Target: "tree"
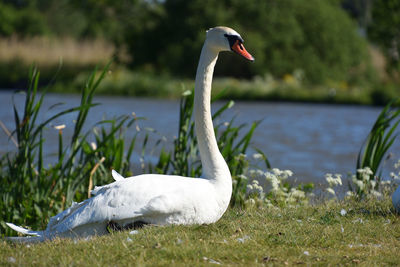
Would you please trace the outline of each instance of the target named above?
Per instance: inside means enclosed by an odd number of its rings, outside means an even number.
[[[400,0],[387,0],[385,1],[374,1],[372,12],[372,22],[368,29],[368,35],[371,40],[382,47],[384,52],[389,60],[389,71],[394,69],[400,70]]]

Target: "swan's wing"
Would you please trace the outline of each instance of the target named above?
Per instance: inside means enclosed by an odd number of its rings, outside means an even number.
[[[126,179],[116,171],[113,169],[112,171],[112,175],[115,181],[118,181]]]

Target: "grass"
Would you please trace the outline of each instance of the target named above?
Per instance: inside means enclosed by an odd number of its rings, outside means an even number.
[[[136,265],[159,266],[171,265],[178,266],[211,266],[216,262],[230,266],[237,265],[246,266],[311,264],[320,265],[350,265],[359,263],[365,265],[400,265],[400,259],[400,216],[392,213],[392,208],[389,198],[381,200],[334,202],[327,202],[313,206],[304,206],[281,209],[250,208],[245,210],[229,209],[220,221],[215,224],[208,225],[154,227],[146,227],[134,235],[124,232],[114,233],[110,235],[76,242],[67,239],[33,245],[13,244],[4,241],[0,243],[0,265],[5,266],[10,265],[31,266],[39,264],[43,266],[89,265],[96,266],[112,265],[117,266]],[[340,214],[343,208],[348,213],[344,217]]]

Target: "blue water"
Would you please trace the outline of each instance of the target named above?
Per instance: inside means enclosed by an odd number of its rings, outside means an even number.
[[[254,133],[252,146],[262,150],[268,157],[273,167],[292,170],[298,181],[324,182],[324,173],[339,173],[346,175],[349,171],[354,173],[357,154],[381,109],[376,107],[281,103],[255,102],[236,102],[233,108],[226,112],[219,123],[230,120],[234,115],[236,124],[249,123],[255,120],[263,120]],[[94,107],[89,114],[88,125],[94,126],[96,122],[122,115],[134,114],[147,119],[139,121],[138,125],[142,132],[146,128],[152,128],[158,131],[151,135],[151,141],[148,147],[151,148],[158,139],[166,137],[162,145],[169,149],[177,132],[179,108],[179,101],[121,97],[96,97],[95,102],[102,104]],[[68,107],[79,106],[80,99],[79,95],[70,95],[48,94],[45,98],[43,109],[39,120],[44,120],[53,114]],[[9,91],[0,91],[0,120],[10,129],[14,129],[12,102],[13,93]],[[55,156],[58,132],[50,126],[46,131],[46,151],[49,161]],[[77,114],[71,114],[57,119],[53,125],[65,124],[64,137],[70,136]],[[16,148],[4,132],[0,129],[0,154]],[[391,151],[391,159],[385,162],[385,167],[388,171],[393,164],[400,156],[400,142],[396,142]],[[24,94],[16,94],[14,98],[16,104],[22,111],[24,98]],[[220,102],[213,105],[213,111],[224,103]],[[53,105],[61,102],[65,104],[48,110]],[[128,137],[133,135],[136,131],[133,127],[132,132],[128,133]],[[137,155],[142,152],[138,146]],[[138,157],[134,157],[132,161],[138,161]]]

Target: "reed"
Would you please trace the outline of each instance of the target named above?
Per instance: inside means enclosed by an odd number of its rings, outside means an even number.
[[[13,133],[16,139],[17,147],[16,153],[10,152],[2,157],[0,163],[0,175],[2,186],[0,190],[1,196],[0,206],[1,222],[1,236],[10,234],[4,223],[10,221],[23,225],[29,225],[36,228],[43,228],[49,218],[64,209],[71,204],[72,200],[81,201],[88,195],[89,183],[101,184],[111,182],[109,171],[113,168],[127,175],[129,167],[129,159],[132,153],[136,139],[133,138],[126,153],[124,149],[125,145],[124,132],[133,125],[137,117],[127,116],[99,122],[93,125],[100,129],[98,133],[92,130],[84,132],[83,127],[87,122],[87,117],[90,109],[97,104],[93,103],[94,93],[107,71],[108,65],[97,77],[93,71],[82,91],[81,102],[77,107],[66,109],[41,122],[38,119],[47,90],[38,95],[39,73],[36,69],[32,69],[30,77],[31,82],[26,94],[25,103],[22,114],[14,104],[15,129]],[[58,126],[58,153],[57,160],[53,165],[44,166],[44,149],[47,141],[43,138],[43,133],[55,119],[71,113],[77,113],[72,138],[66,142],[63,135],[63,126]],[[91,145],[91,136],[94,136],[95,143]]]
[[[70,38],[63,38],[59,39],[40,36],[22,39],[15,36],[8,38],[0,38],[0,62],[11,62],[18,59],[28,65],[34,62],[40,67],[57,66],[61,60],[62,61],[68,64],[81,65],[95,65],[101,62],[108,62],[115,52],[115,49],[113,45],[100,39],[94,40],[87,40],[77,41]]]
[[[382,176],[382,172],[380,168],[381,164],[389,149],[397,138],[398,134],[396,130],[400,122],[400,110],[398,107],[399,99],[390,102],[390,103],[385,106],[377,118],[371,130],[363,144],[358,154],[356,168],[356,179],[368,184],[363,186],[356,186],[355,190],[358,196],[361,197],[367,193],[366,190],[371,187],[367,185],[372,181],[377,182],[378,186]],[[369,168],[371,172],[370,175],[365,175],[365,168]],[[369,178],[365,181],[367,176]]]

